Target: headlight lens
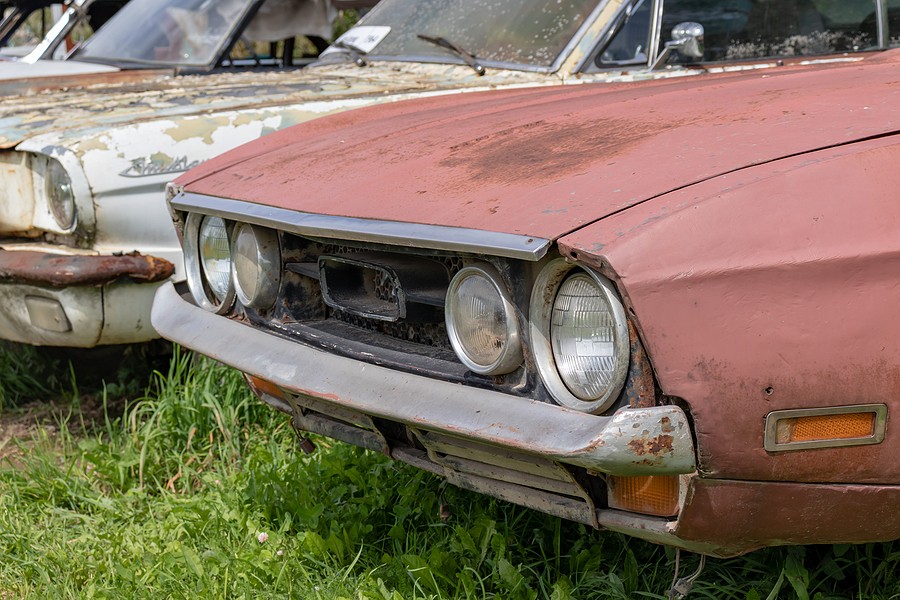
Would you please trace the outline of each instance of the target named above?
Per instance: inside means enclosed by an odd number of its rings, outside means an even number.
[[[44,179],[45,192],[50,211],[59,228],[63,230],[69,230],[74,227],[76,214],[75,202],[71,179],[62,164],[53,159],[48,159]]]
[[[624,309],[611,282],[597,273],[576,267],[561,258],[551,262],[543,269],[536,282],[531,301],[531,339],[538,369],[545,386],[556,401],[566,407],[592,413],[601,413],[615,401],[624,385],[630,357],[630,342]]]
[[[234,297],[234,289],[232,283],[232,264],[228,225],[222,218],[195,213],[191,213],[186,217],[183,245],[186,277],[194,300],[198,305],[213,312],[224,313],[232,306]]]
[[[465,267],[455,275],[449,286],[445,306],[446,322],[451,343],[458,357],[471,371],[481,374],[500,374],[512,372],[521,364],[523,358],[516,311],[497,271],[488,264]]]
[[[238,300],[245,306],[266,310],[274,305],[280,284],[281,260],[278,236],[274,230],[249,224],[241,224],[236,227],[233,235],[234,261],[234,278],[235,290]]]
[[[218,217],[206,216],[200,225],[199,238],[199,256],[206,282],[216,299],[221,302],[227,297],[230,288],[232,264],[228,232],[224,220]]]
[[[567,278],[558,291],[554,303],[550,328],[551,343],[556,366],[562,380],[573,394],[581,400],[592,401],[600,398],[609,386],[615,374],[617,363],[615,318],[602,290],[587,273],[578,273]]]

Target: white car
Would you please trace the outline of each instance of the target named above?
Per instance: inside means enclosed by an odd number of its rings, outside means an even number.
[[[179,0],[178,5],[148,0],[134,0],[71,57],[81,63],[118,71],[89,75],[90,85],[30,80],[0,85],[9,94],[0,105],[0,321],[0,338],[33,344],[78,347],[146,341],[157,336],[148,319],[154,292],[164,279],[184,282],[181,247],[172,227],[161,190],[177,174],[238,145],[293,124],[356,107],[430,95],[497,88],[628,81],[767,67],[772,74],[783,64],[803,60],[851,61],[898,41],[880,1],[861,0],[823,5],[818,22],[791,18],[795,9],[785,0],[768,2],[772,23],[753,23],[761,38],[737,41],[730,32],[756,15],[751,0],[615,0],[500,0],[477,4],[463,0],[384,0],[338,40],[319,62],[302,70],[214,69],[238,63],[226,52],[241,36],[255,40],[292,38],[294,21],[277,12],[291,0],[262,2],[250,0]],[[139,32],[115,41],[106,33],[139,14]],[[124,67],[162,68],[151,79],[117,69]],[[359,166],[334,157],[334,178]],[[204,71],[196,75],[171,76],[173,71]],[[199,38],[184,37],[189,30],[206,32]],[[491,119],[488,109],[470,118]],[[227,184],[213,192],[228,198]],[[355,143],[350,130],[344,141],[349,148]],[[248,57],[263,66],[268,58]]]

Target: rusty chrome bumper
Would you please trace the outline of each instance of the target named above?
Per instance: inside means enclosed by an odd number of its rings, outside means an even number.
[[[676,406],[618,410],[612,417],[591,415],[548,404],[410,374],[326,353],[205,311],[182,298],[168,282],[158,289],[152,311],[152,324],[162,336],[248,373],[262,378],[296,394],[319,399],[324,402],[424,429],[524,452],[602,472],[619,475],[693,473],[696,468],[692,437],[684,413]]]
[[[135,255],[113,256],[54,254],[31,250],[0,250],[0,339],[29,344],[86,348],[98,345],[143,342],[159,337],[149,323],[150,304],[157,286],[174,272],[174,266],[168,261],[154,257]]]

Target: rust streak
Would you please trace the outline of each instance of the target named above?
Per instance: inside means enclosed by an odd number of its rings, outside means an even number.
[[[0,251],[0,282],[25,283],[61,288],[82,285],[102,285],[124,277],[136,282],[154,283],[168,279],[174,272],[174,265],[165,259],[142,255],[137,252],[122,255],[90,256],[72,256],[20,251]]]

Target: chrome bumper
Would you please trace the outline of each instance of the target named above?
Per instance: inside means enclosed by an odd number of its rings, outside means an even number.
[[[184,300],[168,282],[157,290],[151,314],[152,325],[161,336],[297,394],[370,415],[453,436],[507,448],[598,471],[618,475],[682,474],[696,471],[693,443],[686,417],[679,407],[667,406],[638,409],[621,409],[611,416],[591,415],[544,403],[415,375],[331,354],[265,332],[206,311]]]

